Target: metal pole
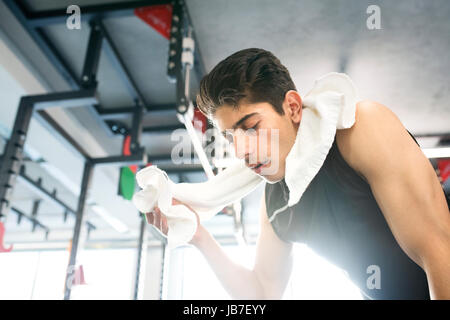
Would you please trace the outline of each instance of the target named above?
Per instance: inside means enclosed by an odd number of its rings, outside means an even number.
[[[167,288],[165,277],[168,273],[169,261],[170,253],[169,255],[166,251],[166,244],[162,242],[161,247],[162,252],[161,261],[161,265],[160,282],[159,299],[162,300],[165,298],[165,292],[166,292],[165,288]]]
[[[84,64],[81,79],[82,87],[87,88],[95,88],[97,85],[97,81],[96,79],[103,40],[103,36],[97,21],[94,21],[90,23],[91,29],[88,45],[84,61]]]
[[[94,166],[88,159],[85,163],[84,168],[78,203],[76,219],[72,244],[70,255],[69,263],[66,276],[65,289],[64,299],[69,300],[70,298],[72,281],[73,277],[74,269],[76,263],[76,259],[80,243],[80,239],[81,229],[84,224],[85,205],[88,193],[89,186],[92,179],[92,175]]]
[[[193,104],[190,98],[190,70],[193,66],[193,60],[194,50],[193,46],[177,48],[175,41],[172,50],[176,51],[172,56],[179,57],[179,61],[176,62],[174,71],[168,72],[169,76],[174,73],[176,75],[177,87],[177,115],[179,119],[185,126],[201,164],[209,180],[214,177],[214,173],[203,148],[202,144],[192,123],[193,108]],[[187,36],[186,40],[191,39],[193,44],[192,35],[192,29],[188,24],[182,32],[177,29],[172,31],[173,37],[183,38],[185,32]],[[191,54],[191,61],[182,61],[182,55],[178,54],[177,51],[181,51],[186,50],[187,57]],[[183,15],[179,18],[181,26],[187,23],[187,22],[181,18]],[[169,66],[172,62],[172,57],[169,57]],[[184,41],[178,40],[180,42],[185,43]]]
[[[2,159],[0,170],[0,218],[8,213],[11,204],[10,202],[14,185],[22,164],[23,152],[23,148],[33,112],[33,104],[27,99],[23,97],[20,101],[19,107],[16,114],[14,126],[4,152]]]
[[[142,105],[138,100],[133,113],[132,121],[131,134],[131,142],[130,149],[133,154],[138,151],[139,148],[141,144],[141,138],[143,130],[143,113],[144,109]]]
[[[141,215],[140,230],[138,246],[137,264],[136,269],[136,273],[134,293],[134,300],[138,300],[142,299],[143,290],[143,286],[144,280],[142,276],[145,274],[145,268],[147,252],[148,248],[147,235],[147,224],[145,219],[143,215]]]

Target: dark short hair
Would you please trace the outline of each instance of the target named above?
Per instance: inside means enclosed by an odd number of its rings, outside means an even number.
[[[284,113],[282,105],[286,92],[290,90],[297,90],[286,67],[270,52],[259,48],[248,48],[237,52],[224,59],[213,68],[211,72],[202,78],[196,100],[198,109],[208,117],[212,117],[220,106],[227,105],[237,108],[241,102],[252,103],[258,103],[265,102],[270,103],[278,114],[283,115]]]

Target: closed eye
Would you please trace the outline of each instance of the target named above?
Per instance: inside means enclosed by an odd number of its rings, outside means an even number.
[[[255,130],[258,129],[259,123],[261,122],[257,122],[253,127],[245,129],[247,130],[251,129]]]

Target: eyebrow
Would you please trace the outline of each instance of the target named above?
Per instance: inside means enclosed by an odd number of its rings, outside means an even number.
[[[257,112],[253,112],[253,113],[248,114],[243,117],[235,123],[232,127],[233,130],[240,126],[248,119],[253,116],[258,114]],[[221,132],[224,137],[226,134],[226,130],[225,130]]]

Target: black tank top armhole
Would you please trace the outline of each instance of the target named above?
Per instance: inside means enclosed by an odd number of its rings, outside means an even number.
[[[339,164],[348,172],[352,172],[353,174],[359,182],[363,183],[365,185],[369,185],[369,184],[366,178],[347,163],[347,162],[342,155],[337,144],[336,135],[332,146],[332,151],[335,155],[338,160]]]
[[[419,144],[413,135],[407,130],[407,131],[412,138],[419,147],[421,146]]]
[[[270,219],[273,214],[274,211],[270,202],[270,197],[274,187],[276,186],[268,183],[266,183],[264,193],[265,197],[266,213],[268,219]],[[278,216],[271,222],[269,222],[272,228],[272,229],[278,238],[282,241],[287,244],[291,244],[294,242],[287,239],[285,239],[278,228],[279,224],[278,223]]]

